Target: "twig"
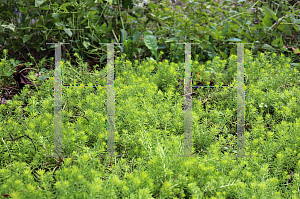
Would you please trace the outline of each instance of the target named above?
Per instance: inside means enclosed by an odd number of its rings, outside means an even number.
[[[88,121],[90,120],[86,117],[82,115],[78,114],[74,115],[77,116],[81,116],[88,120]]]
[[[20,71],[18,72],[20,73],[25,70],[28,69],[32,69],[38,71],[37,69],[31,68],[25,68]]]
[[[115,34],[113,28],[112,30],[113,34],[117,42],[118,43],[119,43],[118,39]],[[120,49],[121,47],[121,45],[119,44]]]
[[[179,82],[178,82],[181,87],[183,88],[182,84]]]
[[[33,145],[34,145],[35,150],[36,152],[36,148],[33,142],[33,141],[28,135],[24,134],[24,135],[17,138],[16,139],[8,140],[2,138],[3,140],[10,141],[14,141],[25,136],[30,139]]]
[[[77,116],[81,116],[88,120],[89,123],[89,119],[83,115],[79,114],[76,114],[75,117]],[[75,108],[79,110],[85,114],[85,112],[78,108],[79,107],[73,106]]]
[[[208,99],[207,97],[203,103],[202,101],[202,105],[206,103],[206,100],[207,102],[210,97],[209,95]]]
[[[234,185],[234,183],[226,185],[224,185],[219,188],[224,188],[225,187]]]
[[[67,100],[62,110],[62,112],[65,108],[68,101]]]
[[[27,63],[28,61],[23,55],[21,52],[19,52],[21,55],[26,61]]]
[[[285,86],[289,86],[287,85],[292,86],[290,84],[286,84],[284,85],[283,85],[277,88],[278,89]]]
[[[13,166],[15,164],[10,164],[12,165],[8,165],[5,167]]]
[[[43,141],[41,142],[43,142],[43,146],[47,153],[48,153],[48,152],[45,145]]]
[[[7,145],[4,141],[3,137],[2,140],[4,143],[6,147],[9,152],[9,157],[11,152]]]
[[[196,94],[196,92],[191,92],[193,93],[188,93],[184,95],[189,95]]]
[[[89,73],[81,73],[84,74],[89,74],[96,75],[100,75],[102,74]],[[104,77],[106,76],[101,76]]]
[[[33,57],[30,52],[27,46],[26,45],[27,50],[28,50],[30,55]],[[36,65],[37,67],[37,64],[35,60],[36,59],[33,59]]]
[[[13,89],[14,90],[18,90],[18,89],[11,87],[8,87],[4,88],[0,88],[1,89],[5,90],[9,90]],[[1,86],[2,86],[2,85],[1,84]]]

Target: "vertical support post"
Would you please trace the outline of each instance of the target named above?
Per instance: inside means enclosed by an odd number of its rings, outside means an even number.
[[[55,44],[55,73],[54,88],[55,102],[54,129],[54,141],[55,147],[54,152],[60,157],[71,157],[69,156],[63,156],[62,151],[62,97],[61,64],[61,43],[45,43],[48,44]],[[115,134],[114,133],[115,129],[114,124],[114,119],[115,113],[114,106],[115,102],[114,83],[114,44],[104,43],[108,44],[107,59],[107,86],[106,84],[107,92],[107,114],[108,148],[108,156],[113,157],[122,157],[122,154],[117,156],[114,155],[115,149],[114,138]],[[49,157],[58,157],[56,156],[46,156]],[[92,86],[95,87],[103,87],[101,86]],[[69,87],[68,85],[63,87]],[[101,157],[107,157],[106,155]],[[81,87],[79,86],[73,86],[76,87]]]
[[[244,136],[245,124],[245,108],[244,103],[245,99],[244,80],[244,44],[252,44],[250,43],[239,43],[237,53],[238,51],[237,72],[237,130],[238,144],[237,142],[238,150],[238,157],[250,157],[253,155],[245,155],[245,140]],[[185,53],[185,68],[184,91],[185,95],[184,108],[185,113],[184,118],[184,156],[180,155],[177,157],[202,157],[200,156],[191,155],[192,153],[192,116],[191,112],[192,102],[191,97],[192,91],[191,66],[191,43],[183,43],[186,44]],[[228,86],[200,86],[203,87],[230,87]],[[232,44],[237,44],[235,43],[229,43]],[[198,86],[192,86],[195,87],[200,87]]]
[[[185,68],[184,87],[184,93],[185,97],[184,102],[184,156],[188,156],[192,154],[192,114],[191,110],[192,106],[192,100],[191,95],[192,91],[191,82],[191,44],[186,42],[185,47]]]
[[[253,155],[245,155],[245,139],[244,135],[245,127],[245,92],[244,85],[245,87],[244,74],[244,44],[252,44],[250,43],[238,43],[237,46],[237,157],[250,157]],[[229,43],[232,44],[236,44],[234,43]]]
[[[59,43],[60,44],[55,44],[55,70],[54,89],[54,94],[55,98],[54,105],[55,110],[54,121],[54,144],[55,148],[54,149],[54,153],[58,155],[60,157],[62,157],[62,91],[61,72],[61,44]]]
[[[108,155],[100,155],[100,157],[121,157],[124,155],[122,154],[116,156],[115,153],[115,145],[114,141],[115,135],[115,124],[114,120],[115,112],[115,101],[114,80],[114,44],[120,44],[118,43],[104,43],[108,45],[107,48],[107,83],[106,87],[107,93],[107,151]]]
[[[191,111],[192,105],[192,100],[191,93],[192,95],[192,91],[191,64],[191,43],[184,43],[185,45],[185,67],[184,88],[184,93],[185,97],[184,102],[184,156],[180,155],[177,157],[199,157],[201,156],[192,155],[192,109]]]
[[[54,153],[58,156],[46,156],[49,157],[71,157],[69,156],[63,156],[62,147],[62,92],[61,71],[61,44],[63,43],[54,43],[55,45],[55,69],[54,90],[54,97],[55,95],[54,107],[55,111],[54,116]],[[54,44],[52,43],[45,43],[48,44]],[[68,44],[70,43],[65,43]]]
[[[115,145],[114,141],[115,135],[115,126],[114,117],[115,113],[114,106],[115,102],[114,83],[114,44],[108,44],[107,47],[107,97],[107,133],[108,143],[107,141],[108,146],[107,153],[108,151],[108,156],[113,156],[115,151]]]
[[[245,155],[245,139],[244,135],[245,125],[245,119],[244,115],[245,111],[244,100],[245,100],[244,79],[244,45],[240,43],[238,44],[237,45],[237,93],[237,153],[238,157],[246,156]]]

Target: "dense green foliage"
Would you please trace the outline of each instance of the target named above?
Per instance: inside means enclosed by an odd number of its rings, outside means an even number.
[[[300,175],[299,124],[299,65],[299,20],[300,3],[292,1],[218,1],[182,1],[182,7],[167,1],[138,2],[134,1],[91,1],[40,0],[36,6],[34,0],[1,0],[0,5],[0,48],[2,53],[0,63],[0,86],[2,93],[11,93],[16,79],[14,75],[20,65],[24,64],[24,70],[29,70],[28,78],[34,85],[26,85],[12,99],[0,104],[0,197],[19,198],[230,198],[299,198]],[[124,43],[115,47],[115,132],[116,154],[124,154],[123,158],[112,159],[98,157],[106,152],[107,88],[62,88],[63,120],[63,153],[71,158],[45,157],[54,154],[54,69],[54,46],[45,42],[70,42],[62,47],[62,80],[64,84],[105,85],[107,80],[106,45],[98,43]],[[232,42],[252,43],[245,46],[245,142],[246,155],[252,154],[251,158],[236,158],[228,156],[237,153],[236,144],[237,88],[193,88],[192,112],[193,122],[192,131],[193,153],[202,157],[178,158],[184,151],[184,89],[184,47],[183,42],[199,43],[192,46],[192,75],[193,85],[236,85],[237,67],[236,45],[228,44]],[[13,10],[17,7],[22,14],[21,21]]]
[[[124,158],[112,160],[108,158],[104,160],[98,156],[106,150],[105,133],[106,106],[105,102],[107,95],[105,89],[79,88],[63,88],[63,152],[74,157],[61,160],[54,158],[46,158],[45,155],[53,154],[53,109],[54,98],[53,91],[54,71],[47,71],[47,80],[36,80],[38,87],[35,91],[26,86],[19,95],[5,105],[0,105],[1,159],[0,180],[0,194],[9,194],[14,198],[100,198],[241,198],[298,198],[300,158],[298,129],[299,121],[298,99],[300,94],[299,85],[299,71],[290,65],[291,59],[274,54],[266,55],[261,54],[258,58],[253,59],[250,51],[245,50],[246,94],[245,108],[246,124],[246,155],[251,153],[254,157],[238,159],[227,156],[235,153],[236,89],[232,88],[193,90],[197,93],[193,100],[193,150],[202,158],[177,158],[183,151],[183,90],[179,86],[178,81],[183,83],[184,71],[184,64],[165,61],[158,63],[154,61],[133,62],[123,61],[124,56],[115,61],[116,74],[115,84],[116,100],[115,109],[116,131],[116,152],[125,154]],[[193,81],[198,85],[202,80],[198,73],[208,74],[213,83],[226,83],[235,85],[237,56],[233,55],[227,61],[217,57],[203,65],[194,60],[192,64]],[[64,72],[79,69],[67,63],[62,64],[63,81],[72,75]],[[89,83],[102,82],[106,67],[101,71],[94,70],[93,74],[99,74],[100,78],[88,79]],[[75,105],[84,112],[87,119],[80,117],[71,117],[76,115]],[[292,183],[287,184],[287,180],[293,172]],[[25,134],[29,136],[11,141]],[[84,68],[84,63],[78,59],[79,64]],[[32,80],[38,78],[30,74]],[[70,84],[79,83],[74,80]],[[206,108],[202,103],[206,100]],[[26,107],[22,109],[24,102]]]

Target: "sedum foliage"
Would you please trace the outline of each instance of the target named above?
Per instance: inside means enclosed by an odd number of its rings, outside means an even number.
[[[300,159],[298,127],[300,123],[299,116],[299,71],[291,67],[289,58],[272,54],[261,54],[254,60],[249,50],[245,50],[245,137],[246,155],[252,154],[252,158],[237,159],[228,155],[236,154],[235,142],[236,128],[236,88],[194,88],[192,113],[193,117],[193,151],[201,158],[179,158],[183,153],[184,128],[183,91],[184,63],[146,61],[140,62],[121,61],[124,57],[115,60],[115,132],[116,154],[124,154],[124,158],[110,159],[97,157],[106,151],[106,102],[107,96],[105,88],[63,88],[63,153],[73,157],[60,159],[44,157],[53,153],[54,73],[49,71],[50,79],[40,80],[38,90],[34,91],[26,85],[21,94],[5,105],[0,105],[0,148],[1,152],[0,165],[0,194],[14,198],[190,198],[298,198]],[[236,85],[237,56],[233,55],[226,60],[217,57],[206,63],[192,62],[192,76],[194,85]],[[84,66],[72,69],[71,64],[63,63],[63,80],[71,84],[100,83],[105,84],[106,67],[99,71],[92,71],[95,76],[90,79],[86,77],[70,78],[72,74],[84,75],[76,70],[83,70]],[[12,141],[8,141],[24,135],[28,136]],[[294,176],[288,181],[291,172]]]

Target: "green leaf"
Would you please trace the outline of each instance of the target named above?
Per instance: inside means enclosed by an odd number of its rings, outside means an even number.
[[[143,10],[143,8],[142,7],[137,5],[138,6],[133,7],[132,11],[134,11],[138,13],[138,12],[142,12]],[[148,6],[149,8],[149,4],[150,4],[149,2]]]
[[[86,49],[87,49],[90,44],[90,42],[86,41],[84,41],[83,44]]]
[[[278,17],[277,19],[276,15],[272,10],[265,6],[262,6],[263,9],[267,16],[270,17],[270,16],[275,20],[277,21]]]
[[[270,27],[272,26],[272,21],[271,21],[269,16],[267,14],[262,21],[265,26]]]
[[[61,30],[64,25],[63,24],[59,22],[55,22],[55,25],[59,27]]]
[[[239,29],[239,25],[235,24],[231,24],[231,28],[233,31],[237,31]],[[233,21],[234,21],[234,20],[233,19]]]
[[[56,19],[59,19],[60,14],[58,13],[52,13],[52,17]]]
[[[12,24],[6,25],[1,25],[2,27],[7,28],[13,31],[14,33],[15,28],[14,24],[10,23]]]
[[[35,0],[35,7],[38,7],[43,4],[46,0]]]
[[[22,28],[25,29],[32,29],[32,27],[24,27],[26,28]]]
[[[129,40],[131,39],[127,40],[124,42],[125,50],[126,48],[126,53],[130,53],[131,40]]]
[[[245,24],[248,25],[250,25],[252,22],[249,20],[247,20]]]
[[[119,30],[121,31],[121,43],[125,43],[123,42],[126,41],[127,35],[127,31],[123,29]]]
[[[93,11],[89,13],[88,17],[89,19],[93,19],[95,14],[97,13],[97,11]]]
[[[23,38],[23,43],[25,43],[30,39],[32,39],[30,38],[34,35],[25,35]]]
[[[271,46],[267,44],[265,44],[262,46],[262,50],[263,49],[271,51],[275,51],[275,49]]]
[[[98,33],[100,31],[100,27],[98,23],[94,28]]]
[[[157,55],[157,51],[158,47],[157,44],[157,40],[155,36],[150,34],[146,34],[145,36],[144,34],[144,40],[145,44],[156,57]]]
[[[19,7],[19,11],[23,13],[25,16],[27,14],[28,8],[27,6],[27,8],[21,7]]]
[[[207,27],[214,31],[217,31],[215,27],[211,26],[209,26]]]
[[[89,51],[88,52],[92,54],[93,53],[97,51],[99,49],[93,49]]]
[[[190,39],[195,41],[199,43],[200,43],[200,41],[198,37],[191,36]]]
[[[39,81],[44,80],[50,77],[48,76],[50,75],[41,75],[43,76],[39,76],[38,80],[39,78]]]
[[[221,55],[224,59],[227,59],[228,55],[227,57],[227,54],[219,50],[219,51]]]
[[[158,19],[164,20],[172,17],[170,16],[165,16]]]
[[[91,40],[95,42],[98,42],[97,38],[92,35],[93,34],[87,33],[86,33]]]
[[[150,57],[146,57],[147,61],[151,61],[149,60],[155,61],[152,57],[148,58]]]
[[[159,7],[158,5],[151,3],[149,3],[148,6],[148,8],[152,9],[153,10],[154,10]]]
[[[38,8],[41,10],[50,10],[50,9],[49,5],[45,5],[45,6]]]
[[[178,41],[178,38],[177,37],[173,37],[168,39],[164,42],[168,43],[171,42]]]
[[[70,29],[66,28],[64,28],[64,30],[71,38],[72,36],[72,31],[71,33]]]
[[[276,46],[278,46],[279,40],[280,42],[280,37],[276,39],[271,42],[271,45]]]
[[[8,17],[8,15],[12,17],[14,17],[14,16],[11,12],[7,11],[2,11],[1,15],[2,14],[7,15]]]
[[[221,35],[224,36],[225,36],[228,31],[230,27],[230,25],[228,22],[227,24],[224,28]]]
[[[289,36],[293,35],[292,34],[291,25],[289,24],[280,24],[278,27],[278,29],[285,33]],[[287,23],[284,19],[283,22],[283,23]]]
[[[300,31],[300,26],[295,24],[294,26],[293,24],[294,29],[298,32]]]
[[[282,34],[280,37],[280,46],[279,44],[280,47],[284,46],[282,38]]]
[[[66,7],[72,4],[68,2],[63,4],[60,6],[60,9],[65,11],[68,12],[67,8]]]
[[[82,24],[89,19],[86,18],[84,19],[77,25],[75,26],[78,26]]]
[[[94,0],[85,0],[85,2],[84,3],[89,6],[90,5],[94,4]]]
[[[142,32],[139,32],[135,33],[132,37],[132,39],[133,37],[132,42],[136,42],[140,36],[141,36]]]
[[[101,32],[102,31],[106,31],[107,27],[106,28],[106,23],[103,23],[100,27]]]
[[[226,41],[239,42],[243,41],[237,38],[231,38],[224,41]]]
[[[40,28],[49,29],[45,26],[41,25],[37,25],[37,28]]]
[[[111,6],[113,4],[113,0],[107,0],[107,1]]]
[[[252,37],[250,35],[250,33],[249,35],[246,31],[244,34],[244,36],[250,40],[252,40]]]

